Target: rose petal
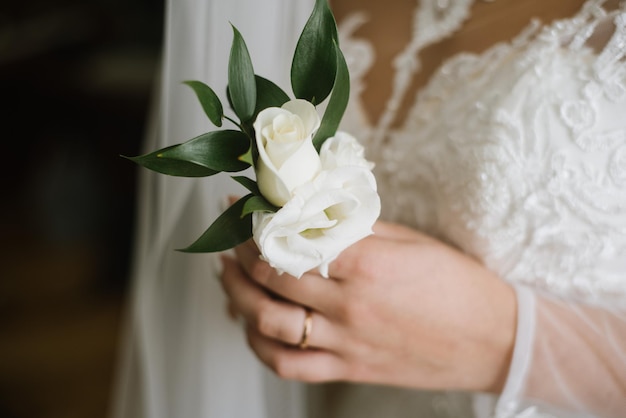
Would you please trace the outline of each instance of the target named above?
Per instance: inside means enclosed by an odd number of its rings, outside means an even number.
[[[295,99],[283,104],[282,108],[294,114],[299,116],[302,121],[307,136],[311,135],[319,128],[321,121],[319,116],[314,106],[308,101],[300,99]]]
[[[380,212],[380,200],[376,192],[376,184],[372,173],[364,167],[350,166],[321,172],[314,180],[303,185],[294,190],[292,198],[276,213],[254,215],[253,220],[253,236],[265,259],[275,268],[298,277],[312,268],[319,268],[322,274],[327,274],[328,264],[338,256],[340,252],[355,242],[372,233],[372,227]]]

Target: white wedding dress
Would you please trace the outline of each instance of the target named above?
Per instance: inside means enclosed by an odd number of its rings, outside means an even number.
[[[474,256],[518,289],[518,327],[514,357],[502,397],[427,392],[337,383],[310,387],[273,378],[248,351],[240,325],[227,318],[224,298],[216,277],[219,267],[211,255],[186,255],[173,251],[195,239],[220,211],[226,193],[242,193],[227,176],[198,180],[170,178],[143,171],[139,231],[128,332],[114,409],[114,417],[240,418],[357,417],[557,417],[626,416],[626,176],[626,6],[599,0],[589,0],[576,16],[544,26],[535,21],[511,43],[498,44],[480,55],[462,53],[446,61],[416,98],[405,121],[398,124],[397,111],[419,66],[419,51],[456,32],[470,16],[471,0],[444,2],[417,0],[412,40],[395,63],[394,91],[381,121],[374,125],[367,120],[360,101],[364,77],[376,55],[370,42],[351,36],[361,19],[358,12],[341,25],[341,44],[351,69],[353,97],[342,127],[365,142],[371,159],[375,160],[384,218],[419,228]],[[158,122],[146,148],[151,150],[182,141],[211,129],[193,95],[178,82],[188,79],[202,79],[222,92],[230,43],[229,20],[242,31],[251,52],[256,72],[288,86],[287,72],[296,37],[312,7],[312,1],[274,0],[169,0],[161,101],[155,111]]]

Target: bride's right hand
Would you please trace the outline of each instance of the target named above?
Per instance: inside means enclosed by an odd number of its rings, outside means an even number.
[[[256,355],[281,377],[312,382],[340,380],[432,389],[461,389],[500,392],[506,377],[514,341],[516,318],[516,303],[514,290],[472,258],[434,239],[402,226],[378,222],[375,228],[375,234],[350,247],[330,267],[330,279],[325,279],[315,272],[306,273],[299,281],[288,275],[279,275],[260,258],[256,246],[250,241],[236,248],[237,259],[224,257],[223,285],[233,307],[246,318],[248,340]],[[313,325],[307,350],[296,347],[302,338],[305,308],[312,309]]]

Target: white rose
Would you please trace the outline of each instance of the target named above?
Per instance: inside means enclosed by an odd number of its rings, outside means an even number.
[[[259,113],[253,125],[259,154],[259,158],[255,167],[258,185],[261,192],[268,201],[277,206],[283,206],[291,197],[292,191],[297,187],[313,179],[321,170],[321,164],[319,156],[312,143],[312,135],[319,128],[320,118],[312,104],[304,100],[296,99],[286,103],[280,108],[274,107],[265,109]]]
[[[339,131],[334,136],[327,139],[320,150],[320,156],[323,169],[326,170],[344,166],[358,166],[366,168],[370,170],[374,168],[374,164],[366,160],[364,155],[365,153],[364,147],[351,135],[347,133]]]
[[[359,240],[372,233],[372,227],[380,212],[380,200],[376,190],[376,183],[373,175],[367,168],[355,166],[348,166],[322,171],[314,180],[295,189],[292,197],[277,213],[253,212],[253,237],[264,259],[280,272],[285,272],[299,278],[305,272],[316,267],[327,278],[329,265],[343,250]]]

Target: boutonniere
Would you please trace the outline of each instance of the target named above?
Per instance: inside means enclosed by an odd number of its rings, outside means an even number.
[[[299,278],[307,270],[318,268],[322,275],[327,276],[328,266],[345,248],[372,233],[372,227],[380,212],[380,201],[372,171],[373,165],[365,159],[363,147],[349,134],[337,131],[348,102],[350,85],[348,69],[339,45],[335,20],[326,0],[316,0],[313,11],[300,36],[294,54],[291,69],[292,98],[274,83],[256,74],[243,37],[235,27],[228,65],[228,100],[232,115],[225,114],[223,104],[212,89],[200,81],[183,82],[193,89],[206,115],[216,127],[221,128],[226,119],[237,128],[212,131],[185,142],[130,159],[144,167],[166,175],[193,177],[211,176],[223,172],[236,173],[253,167],[256,179],[234,174],[233,179],[250,191],[220,215],[196,241],[182,251],[191,253],[225,251],[253,237],[265,260],[276,269]],[[320,119],[316,106],[326,101],[326,109]]]

